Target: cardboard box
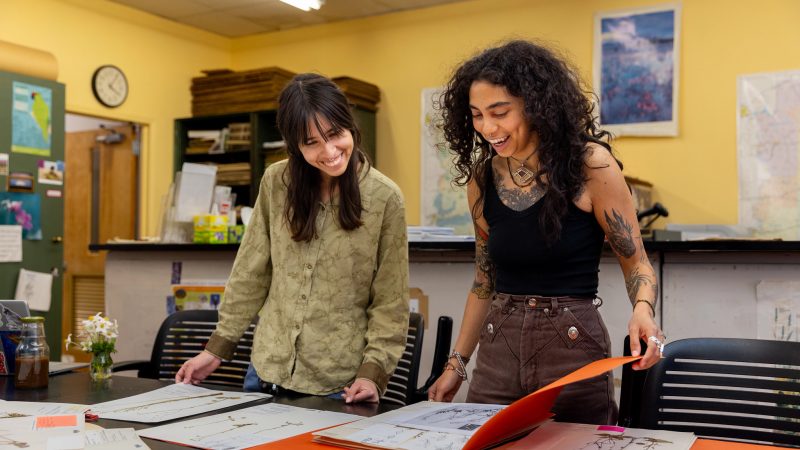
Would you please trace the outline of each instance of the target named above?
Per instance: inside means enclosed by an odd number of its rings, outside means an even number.
[[[220,244],[228,242],[228,217],[225,215],[199,215],[193,217],[194,227],[194,234],[193,243],[203,243]]]

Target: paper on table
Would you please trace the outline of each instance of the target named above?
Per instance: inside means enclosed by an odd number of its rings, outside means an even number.
[[[90,408],[86,405],[65,403],[41,402],[5,401],[0,404],[0,419],[15,417],[73,414],[82,414]]]
[[[192,385],[182,384],[173,384],[150,392],[112,401],[91,405],[91,411],[104,419],[122,420],[131,422],[154,423],[199,414],[253,401],[270,398],[268,394],[251,392],[247,393],[212,390]]]
[[[0,225],[0,262],[22,262],[22,226],[18,225]]]
[[[80,414],[51,416],[40,415],[6,418],[0,421],[0,450],[17,450],[21,448],[56,450],[78,450],[84,448],[84,415]]]
[[[175,200],[176,213],[175,220],[181,222],[189,222],[193,220],[193,216],[198,215],[209,214],[213,199],[213,195],[216,177],[217,167],[212,165],[188,163],[184,163],[182,167],[180,179],[177,189]]]
[[[447,403],[423,401],[367,419],[314,433],[314,442],[333,444],[341,444],[346,442],[350,447],[375,448],[387,448],[409,450],[418,450],[434,448],[438,450],[452,450],[461,449],[469,439],[470,435],[490,418],[506,406],[494,405],[459,403]]]
[[[615,448],[635,448],[659,450],[690,450],[696,438],[693,433],[658,430],[627,428],[614,426],[594,425],[570,423],[549,422],[542,425],[527,436],[514,443],[508,450],[553,450],[590,448],[594,449]]]
[[[85,433],[85,450],[145,450],[150,448],[140,439],[133,428],[117,428],[115,429],[87,430]]]
[[[360,419],[359,416],[341,413],[308,409],[286,405],[271,403],[215,415],[151,428],[139,430],[138,434],[144,437],[212,450],[233,450],[247,448],[315,430]]]
[[[53,277],[51,273],[41,273],[24,269],[20,269],[16,290],[15,299],[27,301],[28,305],[31,310],[42,311],[49,311],[51,300],[51,292]]]

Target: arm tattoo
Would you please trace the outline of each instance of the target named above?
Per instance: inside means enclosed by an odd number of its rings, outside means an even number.
[[[494,267],[490,259],[488,251],[488,233],[475,223],[476,237],[476,255],[475,259],[476,269],[476,276],[470,292],[477,294],[478,298],[485,299],[489,299],[493,290],[494,271]]]
[[[654,307],[658,297],[658,284],[652,275],[642,272],[639,267],[635,267],[625,279],[626,289],[631,303],[635,305],[636,299],[643,298],[648,301],[652,300]],[[642,298],[639,296],[640,288],[649,285],[650,289],[650,294],[644,293]]]
[[[632,257],[636,252],[636,247],[632,233],[634,228],[624,218],[621,214],[614,209],[611,209],[613,218],[608,215],[608,211],[604,211],[605,218],[608,228],[608,238],[611,246],[617,254],[626,258]]]

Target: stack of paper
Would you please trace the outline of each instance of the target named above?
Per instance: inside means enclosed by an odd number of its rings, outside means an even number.
[[[434,449],[461,449],[480,426],[505,407],[501,405],[429,402],[424,401],[367,419],[314,433],[314,442],[322,443],[350,448],[367,449],[396,449],[401,450]]]
[[[450,227],[426,226],[407,226],[408,240],[409,242],[432,241],[473,241],[475,236],[465,235],[458,235],[454,234],[454,229]]]
[[[689,450],[697,439],[693,433],[658,430],[627,428],[614,426],[548,422],[511,446],[508,450],[556,450],[579,449],[627,449]]]

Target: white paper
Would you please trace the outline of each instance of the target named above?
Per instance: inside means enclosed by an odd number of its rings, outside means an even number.
[[[86,405],[65,403],[41,402],[5,401],[0,404],[0,419],[4,419],[14,417],[24,417],[50,415],[59,415],[82,414],[90,408]]]
[[[526,437],[511,445],[510,450],[561,450],[582,449],[605,450],[630,448],[656,450],[689,450],[697,437],[692,433],[617,427],[570,423],[548,422],[539,427]]]
[[[217,167],[213,165],[184,163],[182,169],[175,200],[176,214],[175,220],[181,222],[189,222],[193,220],[193,216],[200,215],[209,214],[213,198]]]
[[[763,339],[789,341],[796,342],[800,341],[800,327],[797,322],[800,318],[800,282],[791,280],[760,281],[756,287],[757,311],[757,339]]]
[[[314,433],[315,439],[325,443],[325,438],[337,439],[401,450],[457,450],[463,448],[476,429],[506,406],[462,403],[445,403],[424,401],[360,421]]]
[[[166,421],[212,411],[271,397],[267,394],[250,392],[246,393],[212,390],[192,385],[182,384],[173,384],[150,392],[108,402],[91,405],[91,411],[104,419],[110,419],[134,422],[151,423]]]
[[[91,430],[85,431],[85,450],[145,450],[149,448],[139,437],[133,428],[116,428],[114,429]]]
[[[22,262],[22,225],[0,225],[0,262]]]
[[[43,416],[29,416],[6,418],[0,420],[0,450],[17,450],[21,448],[55,450],[79,450],[84,448],[84,414],[68,414],[75,425],[57,426],[37,425],[40,419],[48,419]]]
[[[150,428],[139,430],[138,435],[148,438],[172,442],[189,446],[215,450],[236,450],[282,439],[319,429],[357,420],[362,417],[349,414],[301,408],[292,406],[270,403],[216,415]]]
[[[20,269],[16,290],[15,299],[27,301],[29,309],[39,311],[49,311],[51,300],[51,291],[53,278],[52,274],[29,271],[25,269]]]

